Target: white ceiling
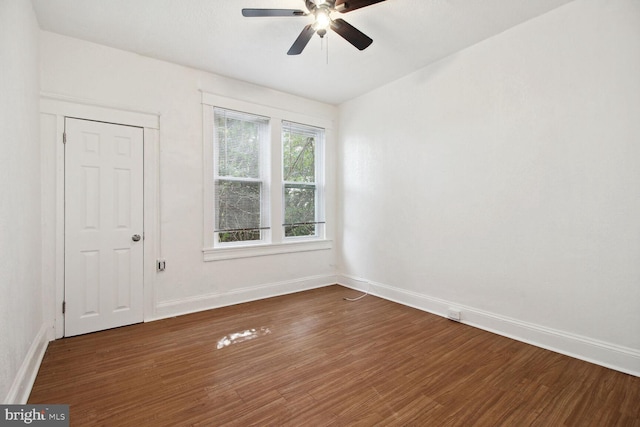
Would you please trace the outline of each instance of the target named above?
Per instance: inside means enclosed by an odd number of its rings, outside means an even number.
[[[567,0],[389,0],[345,14],[337,14],[373,39],[373,45],[361,52],[331,31],[322,51],[320,38],[315,35],[300,56],[287,56],[287,51],[305,25],[312,21],[312,17],[243,18],[241,8],[281,8],[306,9],[302,0],[32,0],[40,25],[42,29],[203,70],[332,104],[339,104],[414,71],[453,53],[571,1]]]

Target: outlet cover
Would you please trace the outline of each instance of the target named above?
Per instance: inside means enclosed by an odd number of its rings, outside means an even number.
[[[449,308],[447,314],[447,318],[455,321],[460,322],[461,318],[461,312],[459,309],[453,308]]]

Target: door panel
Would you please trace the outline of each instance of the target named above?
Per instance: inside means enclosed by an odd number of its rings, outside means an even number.
[[[143,318],[143,239],[134,242],[133,235],[143,235],[143,132],[142,128],[77,119],[65,118],[66,145],[65,149],[65,337],[141,322]]]

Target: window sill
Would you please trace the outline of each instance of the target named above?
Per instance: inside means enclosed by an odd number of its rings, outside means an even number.
[[[204,262],[265,256],[271,255],[293,253],[315,251],[332,249],[332,240],[312,240],[308,241],[300,241],[287,243],[269,244],[251,246],[220,248],[207,248],[203,249],[203,258]]]

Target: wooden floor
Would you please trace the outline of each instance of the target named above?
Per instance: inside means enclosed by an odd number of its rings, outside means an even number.
[[[359,295],[338,285],[325,288],[164,320],[54,341],[48,348],[28,403],[70,404],[71,426],[219,426],[223,425],[358,426],[640,426],[640,379],[512,340],[371,296],[351,303],[342,299]]]

